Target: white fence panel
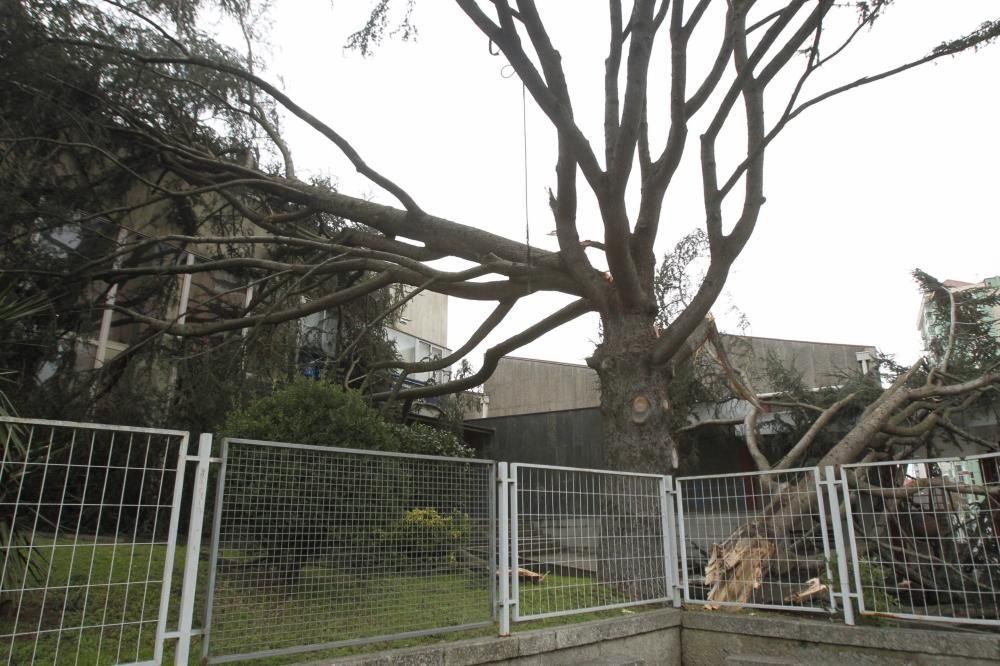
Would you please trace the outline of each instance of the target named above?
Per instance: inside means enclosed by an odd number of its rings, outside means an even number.
[[[494,618],[496,569],[495,470],[492,461],[386,453],[305,445],[231,439],[224,441],[211,554],[207,632],[204,648],[208,663],[290,654],[490,625]]]
[[[512,593],[515,621],[665,601],[672,597],[672,581],[669,577],[667,541],[670,533],[664,509],[667,477],[650,475],[536,465],[515,464],[510,467],[514,482],[511,494],[512,572]]]
[[[859,591],[859,607],[863,614],[970,624],[1000,625],[1000,453],[981,456],[845,465],[841,472],[848,519],[855,589]]]
[[[167,630],[167,613],[174,585],[173,569],[188,436],[186,432],[0,417],[0,434],[5,444],[0,469],[0,664],[160,664]]]
[[[820,612],[831,610],[834,606],[825,581],[830,581],[830,554],[825,503],[820,487],[819,469],[815,467],[789,470],[685,477],[676,478],[681,565],[685,601],[717,606],[723,605]]]

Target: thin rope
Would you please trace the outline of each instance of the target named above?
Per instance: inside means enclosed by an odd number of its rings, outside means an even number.
[[[524,204],[525,232],[527,251],[526,262],[530,268],[531,258],[529,204],[528,184],[529,180],[528,173],[528,148],[527,135],[526,112],[526,87],[522,82],[522,126],[523,148],[524,191]]]
[[[528,146],[527,133],[526,104],[526,87],[522,80],[522,134],[524,185],[524,207],[525,229],[526,263],[530,270],[531,260],[530,229],[529,200]],[[517,73],[510,64],[505,64],[500,71],[501,77],[507,79],[512,77]],[[490,40],[489,51],[491,55],[499,55],[500,51],[494,52],[492,39]],[[527,281],[528,291],[531,292],[530,275],[529,269]]]

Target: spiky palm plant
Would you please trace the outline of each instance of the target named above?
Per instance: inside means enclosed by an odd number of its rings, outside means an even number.
[[[0,606],[6,606],[14,602],[8,597],[9,581],[23,581],[30,577],[35,580],[45,564],[37,557],[29,558],[30,535],[13,523],[13,513],[1,512],[0,517],[0,549],[3,553],[0,578]],[[5,447],[0,466],[0,505],[13,506],[28,469],[24,463],[28,455],[23,428],[17,424],[0,420],[0,435]],[[38,314],[47,308],[46,301],[40,296],[25,298],[18,297],[12,285],[0,290],[0,326]],[[0,416],[12,416],[16,413],[13,404],[0,385]],[[0,382],[9,382],[12,372],[0,370]]]

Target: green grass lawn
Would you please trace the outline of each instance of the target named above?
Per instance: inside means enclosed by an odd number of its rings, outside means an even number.
[[[220,572],[216,587],[211,644],[212,655],[242,654],[314,644],[361,639],[491,621],[490,581],[485,575],[443,567],[436,573],[380,569],[343,571],[313,564],[302,569],[293,584],[270,585],[260,573],[245,568]],[[101,665],[152,659],[166,549],[163,545],[122,546],[103,539],[82,539],[75,545],[36,538],[34,557],[45,556],[40,583],[28,581],[26,587],[49,588],[26,592],[18,612],[14,603],[6,603],[0,618],[0,663]],[[612,590],[586,577],[549,575],[542,584],[522,584],[519,604],[522,616],[618,602]],[[344,647],[320,652],[254,660],[255,664],[283,664],[442,641],[441,635]],[[171,612],[167,630],[176,628],[185,548],[178,546],[171,589]],[[622,614],[617,610],[516,624],[516,630],[521,630]],[[206,592],[207,564],[202,557],[196,615],[200,622]],[[448,634],[448,639],[495,635],[496,627],[490,626]],[[191,663],[198,663],[200,648],[196,638]],[[168,640],[164,663],[173,662],[171,645]]]
[[[160,544],[117,544],[105,538],[80,537],[75,543],[65,538],[37,537],[29,554],[36,565],[34,577],[7,580],[4,588],[28,588],[22,598],[12,592],[4,595],[4,611],[0,617],[0,662],[19,664],[90,664],[99,665],[152,659],[166,551]],[[179,597],[180,579],[173,581]]]
[[[213,654],[240,654],[431,629],[489,621],[491,616],[489,582],[484,576],[477,577],[451,571],[421,575],[404,571],[339,571],[334,568],[309,566],[294,580],[283,580],[272,587],[256,584],[262,577],[255,571],[241,571],[231,575],[220,572],[213,609],[211,646]]]
[[[588,576],[563,576],[550,574],[540,583],[522,582],[519,587],[519,599],[520,615],[525,616],[563,612],[583,608],[601,607],[621,603],[623,600],[609,585],[603,584]]]

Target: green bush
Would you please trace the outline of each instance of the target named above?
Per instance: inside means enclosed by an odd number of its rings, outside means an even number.
[[[288,384],[266,397],[228,413],[224,430],[227,436],[271,441],[383,451],[399,451],[409,453],[456,457],[470,457],[474,452],[452,433],[423,424],[402,425],[386,423],[378,412],[367,405],[360,394],[329,383],[302,379]]]
[[[233,521],[258,538],[253,544],[244,540],[241,547],[256,558],[256,566],[270,569],[271,577],[293,587],[306,565],[335,553],[338,567],[370,566],[381,559],[454,558],[470,532],[469,516],[456,510],[442,517],[435,508],[406,510],[429,503],[425,496],[426,479],[407,462],[396,458],[362,457],[344,465],[313,453],[281,447],[268,451],[264,465],[257,459],[256,447],[237,447],[230,451],[231,465],[241,473],[227,476],[227,489],[231,497],[225,509]],[[227,415],[225,433],[229,437],[345,448],[467,457],[472,452],[453,435],[424,425],[406,426],[387,423],[358,393],[327,383],[302,379]],[[443,489],[436,489],[433,502],[449,509],[455,504]],[[402,550],[394,554],[387,539],[393,539]]]
[[[399,450],[408,453],[455,457],[470,457],[475,453],[456,436],[450,432],[419,423],[415,423],[407,426],[401,425],[394,426],[394,432],[399,441]]]
[[[399,437],[392,426],[384,421],[378,413],[367,405],[361,395],[329,383],[300,379],[286,385],[268,396],[228,413],[224,430],[227,436],[261,440],[386,451],[397,451],[400,447]]]
[[[406,511],[388,530],[383,531],[379,534],[388,547],[391,543],[392,551],[421,562],[432,561],[455,563],[459,552],[467,543],[471,529],[471,520],[466,513],[456,510],[443,517],[434,507],[417,508]]]

